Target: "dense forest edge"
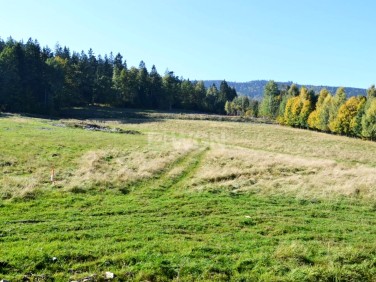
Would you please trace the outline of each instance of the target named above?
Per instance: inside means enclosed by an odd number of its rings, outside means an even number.
[[[309,90],[305,87],[299,87],[294,84],[283,89],[279,89],[277,83],[273,81],[269,81],[265,86],[263,99],[259,104],[245,96],[236,97],[231,101],[226,101],[225,108],[227,114],[232,115],[258,116],[265,117],[275,120],[280,124],[300,128],[310,129],[319,131],[372,140],[376,140],[376,89],[374,85],[367,89],[367,96],[360,95],[347,98],[344,87],[339,87],[334,94],[330,93],[327,89],[323,89],[317,94],[313,90]]]
[[[155,66],[149,71],[143,61],[136,67],[128,67],[121,53],[95,56],[93,50],[79,53],[57,44],[53,52],[49,47],[41,47],[37,40],[29,39],[26,43],[9,38],[5,41],[0,38],[0,111],[7,112],[52,115],[60,115],[64,109],[75,107],[85,107],[91,105],[104,105],[113,107],[167,110],[187,110],[235,116],[260,117],[276,120],[280,124],[372,140],[376,140],[376,89],[374,85],[367,89],[366,95],[347,95],[345,88],[339,87],[334,94],[325,88],[316,93],[314,89],[296,85],[281,84],[271,81],[266,83],[261,100],[238,95],[237,91],[224,80],[220,82],[219,87],[214,83],[207,87],[204,81],[191,81],[175,75],[173,71],[166,70],[163,76],[159,74]]]
[[[120,53],[101,56],[95,56],[92,49],[85,53],[70,52],[69,48],[56,45],[54,51],[47,47],[41,48],[37,40],[30,39],[25,43],[16,41],[10,38],[5,42],[0,39],[0,111],[19,112],[39,114],[49,114],[58,115],[61,110],[65,108],[98,104],[114,107],[169,110],[176,109],[199,111],[211,113],[224,114],[224,108],[225,102],[237,96],[236,91],[223,81],[218,89],[214,84],[207,89],[202,81],[192,81],[176,76],[173,71],[166,70],[165,74],[161,76],[154,65],[149,72],[146,67],[145,63],[141,61],[138,68],[134,67],[128,68],[126,61]]]

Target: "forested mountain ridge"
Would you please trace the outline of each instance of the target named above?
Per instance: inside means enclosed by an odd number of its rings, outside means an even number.
[[[229,86],[235,89],[239,95],[247,96],[254,99],[261,100],[263,96],[264,89],[268,81],[266,80],[252,80],[254,81],[242,82],[227,82]],[[307,89],[312,90],[316,93],[319,93],[323,88],[327,89],[330,93],[335,93],[338,87],[330,86],[324,86],[308,85],[296,84],[299,88],[304,85]],[[348,97],[356,96],[361,95],[366,95],[366,89],[359,88],[345,87],[344,89]],[[214,84],[218,87],[222,80],[205,80],[204,83],[206,87],[210,87]],[[294,83],[292,82],[276,82],[279,88],[282,89]]]

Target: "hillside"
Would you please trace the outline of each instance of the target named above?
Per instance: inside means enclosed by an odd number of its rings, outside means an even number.
[[[0,278],[12,281],[280,281],[375,281],[376,233],[376,143],[349,138],[269,124],[245,122],[206,120],[206,116],[154,112],[120,111],[114,114],[111,109],[91,110],[92,120],[84,119],[80,111],[76,111],[77,119],[46,119],[4,114],[0,117],[0,172]]]
[[[234,87],[238,94],[239,95],[243,95],[248,96],[255,99],[261,100],[263,95],[263,91],[265,86],[268,81],[266,80],[254,80],[256,81],[242,82],[228,82],[228,86]],[[348,97],[360,95],[366,95],[366,89],[357,88],[345,87],[345,90]],[[297,83],[298,87],[305,86],[309,89],[313,89],[317,93],[319,93],[321,89],[325,88],[334,94],[338,87],[332,86],[325,86],[303,85],[298,84]],[[218,88],[222,80],[205,80],[204,83],[206,87],[210,87],[214,83]],[[294,82],[277,82],[277,83],[281,89],[287,86],[292,84]]]

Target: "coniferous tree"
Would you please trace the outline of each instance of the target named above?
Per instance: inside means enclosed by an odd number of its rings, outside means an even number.
[[[185,109],[194,109],[195,104],[194,97],[194,86],[192,82],[188,79],[189,80],[184,80],[182,81],[180,86],[181,86],[180,92],[181,94],[182,107]]]
[[[180,106],[180,100],[178,95],[179,91],[178,92],[179,84],[179,80],[174,74],[174,72],[170,71],[167,70],[162,80],[163,98],[164,98],[161,102],[162,108],[165,109],[171,110],[173,106],[178,107]]]
[[[206,109],[205,106],[206,89],[203,81],[198,81],[200,82],[196,82],[194,86],[194,109],[196,110],[200,110],[204,111]]]
[[[150,94],[149,85],[149,74],[145,64],[142,60],[139,65],[137,78],[138,90],[137,97],[137,101],[136,105],[139,107],[144,108],[150,108],[151,106],[151,100],[149,94]]]
[[[216,112],[216,108],[218,99],[218,90],[215,84],[212,85],[212,86],[207,89],[207,91],[205,99],[205,105],[207,110],[211,112]]]
[[[162,82],[162,78],[158,73],[156,68],[155,65],[153,65],[149,75],[150,87],[149,86],[150,95],[149,93],[150,99],[150,103],[152,108],[163,108],[161,104],[160,105],[160,101],[163,101],[163,95]]]
[[[22,62],[20,56],[20,44],[16,43],[9,39],[6,45],[0,54],[0,110],[7,111],[24,111],[23,107],[23,103],[21,95],[22,91],[21,82],[20,72],[19,68],[21,67]]]

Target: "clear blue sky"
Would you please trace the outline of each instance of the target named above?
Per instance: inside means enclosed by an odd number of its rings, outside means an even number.
[[[144,60],[149,70],[154,63],[161,74],[168,68],[184,78],[197,79],[223,79],[240,82],[261,79],[273,79],[277,81],[292,81],[303,84],[339,86],[368,87],[376,82],[376,1],[366,0],[234,0],[223,1],[201,0],[132,0],[111,0],[101,1],[67,0],[63,1],[51,0],[0,0],[0,37],[5,39],[11,36],[17,40],[26,40],[30,37],[38,40],[42,46],[48,45],[52,49],[57,42],[76,51],[92,49],[96,55],[119,51],[127,61],[128,65],[138,66],[140,61]]]

